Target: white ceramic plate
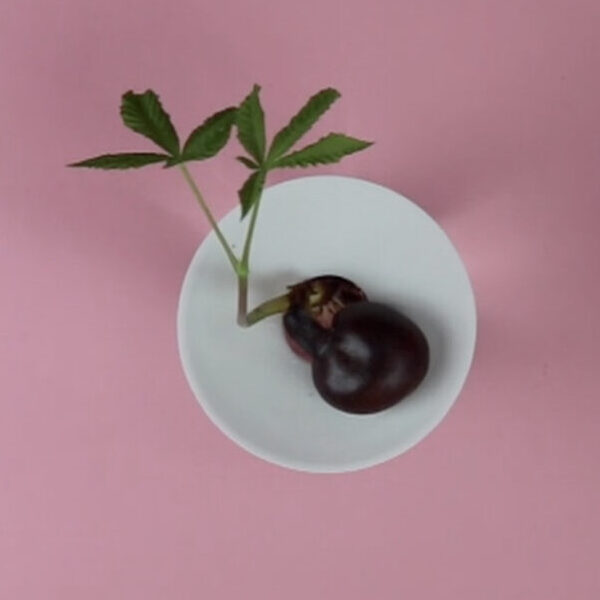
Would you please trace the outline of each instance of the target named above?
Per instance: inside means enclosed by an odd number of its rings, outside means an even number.
[[[212,233],[205,239],[192,260],[181,290],[177,327],[180,356],[190,386],[207,415],[231,439],[254,455],[282,466],[310,472],[344,472],[368,467],[395,457],[423,439],[442,420],[461,390],[472,361],[476,331],[476,307],[468,275],[458,253],[440,227],[420,208],[392,190],[363,180],[334,176],[301,177],[269,188],[264,193],[251,256],[250,307],[285,291],[285,286],[319,274],[336,274],[353,280],[367,292],[369,298],[397,306],[423,329],[430,343],[431,363],[428,375],[416,391],[391,409],[373,415],[357,416],[338,411],[322,400],[313,387],[309,365],[289,351],[282,334],[281,317],[273,317],[244,330],[236,325],[236,281],[221,247]],[[223,231],[240,251],[247,225],[236,208],[220,222]]]

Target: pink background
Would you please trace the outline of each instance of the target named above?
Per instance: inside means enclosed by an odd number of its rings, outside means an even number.
[[[600,4],[595,0],[444,0],[166,1],[3,0],[0,12],[0,276],[0,598],[13,600],[316,599],[595,599],[600,597],[599,367],[600,245]],[[280,469],[242,452],[208,421],[186,385],[177,356],[174,320],[180,285],[189,260],[208,229],[178,173],[154,167],[125,174],[67,170],[65,163],[105,151],[153,149],[121,125],[117,109],[122,91],[155,88],[184,133],[222,106],[240,101],[255,81],[261,84],[271,132],[285,122],[311,92],[332,84],[344,94],[318,131],[337,130],[376,140],[374,148],[326,171],[367,178],[396,189],[416,201],[443,225],[464,257],[476,291],[481,325],[474,367],[458,403],[437,431],[406,455],[369,471],[337,476],[314,476]],[[227,155],[193,168],[219,216],[232,208],[245,170],[232,162],[233,145]]]

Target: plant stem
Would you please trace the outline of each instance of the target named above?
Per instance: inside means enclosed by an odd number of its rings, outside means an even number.
[[[249,267],[250,251],[255,228],[262,194],[262,189],[252,209],[249,226],[244,245],[242,256],[238,266],[238,324],[242,326],[248,326],[257,321],[250,321],[247,312],[248,279],[250,270]]]
[[[289,308],[290,304],[289,294],[278,296],[264,302],[252,310],[247,316],[245,325],[250,326],[265,318],[276,314],[285,312]]]
[[[239,326],[246,327],[249,325],[247,311],[248,282],[247,275],[238,274],[238,311],[237,320]]]
[[[260,194],[254,205],[250,219],[250,223],[245,242],[242,256],[241,261],[242,266],[248,271],[249,269],[249,263],[250,251],[253,237],[258,214],[259,210],[262,193]]]
[[[255,204],[250,218],[250,222],[244,246],[242,257],[239,263],[238,272],[238,312],[237,321],[239,325],[245,327],[251,324],[248,320],[247,308],[248,304],[248,298],[249,259],[251,243],[258,212],[259,198]]]
[[[189,185],[206,217],[214,231],[218,239],[226,253],[229,260],[236,274],[240,275],[240,261],[237,259],[227,241],[223,235],[216,221],[196,184],[185,163],[181,163],[179,166],[182,173],[185,179]]]
[[[245,241],[241,261],[236,257],[220,229],[217,222],[211,212],[185,163],[179,165],[181,171],[223,248],[237,276],[238,284],[238,308],[237,321],[240,326],[247,327],[270,315],[285,311],[290,305],[286,295],[271,299],[260,305],[248,315],[248,284],[250,251],[258,214],[260,202],[260,195],[253,207],[248,230]]]

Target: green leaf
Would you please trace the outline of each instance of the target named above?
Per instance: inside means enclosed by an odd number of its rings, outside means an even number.
[[[235,118],[236,108],[230,107],[214,114],[203,122],[200,126],[193,130],[186,141],[181,155],[175,162],[180,162],[192,160],[203,160],[211,157],[217,154],[227,143]]]
[[[103,169],[120,169],[137,168],[167,160],[169,156],[164,154],[148,153],[121,153],[119,154],[107,154],[99,156],[68,165],[72,167],[85,167]]]
[[[257,163],[262,164],[264,160],[266,142],[265,137],[265,132],[264,113],[260,103],[259,94],[260,88],[258,85],[254,85],[252,92],[245,98],[238,109],[236,117],[237,136],[241,144],[251,156],[255,159]]]
[[[250,175],[238,192],[241,204],[242,214],[242,218],[244,218],[260,197],[265,181],[265,173],[262,171],[257,171]]]
[[[291,120],[288,125],[277,133],[271,145],[268,156],[268,161],[273,161],[280,157],[292,147],[302,136],[306,134],[319,119],[340,96],[339,92],[332,88],[327,88],[313,95],[295,116]]]
[[[255,163],[255,162],[244,156],[239,156],[235,158],[237,160],[248,168],[251,169],[258,169],[259,165]]]
[[[163,108],[157,95],[152,90],[148,90],[140,95],[128,90],[123,96],[120,111],[123,121],[128,128],[149,138],[172,155],[179,155],[179,139],[168,115]]]
[[[331,133],[316,142],[302,149],[280,158],[271,165],[276,168],[285,167],[306,167],[311,165],[330,164],[338,162],[342,157],[362,150],[372,145],[372,143],[338,133]]]

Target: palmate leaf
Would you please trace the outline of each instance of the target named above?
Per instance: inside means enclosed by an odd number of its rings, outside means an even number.
[[[339,92],[332,88],[327,88],[313,95],[296,115],[291,120],[288,125],[278,132],[274,138],[269,151],[268,158],[269,163],[279,158],[293,146],[302,136],[306,134],[319,119],[340,96]]]
[[[260,197],[265,181],[265,173],[262,171],[257,171],[250,175],[238,192],[241,204],[241,216],[244,218]]]
[[[266,142],[265,137],[265,132],[264,113],[261,105],[259,96],[260,86],[254,85],[252,92],[246,97],[239,107],[236,115],[237,137],[242,145],[250,155],[255,159],[257,163],[262,164],[264,160]]]
[[[287,167],[307,167],[313,165],[320,165],[336,163],[345,156],[362,150],[372,145],[372,143],[338,133],[330,133],[311,145],[282,157],[272,163],[272,167],[276,168]]]
[[[181,156],[172,162],[180,162],[194,160],[203,160],[216,155],[226,144],[229,138],[231,130],[235,120],[236,108],[231,107],[218,112],[207,119],[198,127],[192,131],[185,143]]]
[[[118,154],[106,154],[67,165],[73,167],[84,167],[102,169],[122,169],[137,168],[152,164],[166,161],[170,157],[166,154],[148,153],[120,153]]]
[[[140,95],[128,90],[122,97],[120,111],[124,124],[135,132],[139,133],[152,140],[162,148],[174,156],[179,155],[179,140],[169,116],[163,108],[156,93],[151,90],[148,90]]]

